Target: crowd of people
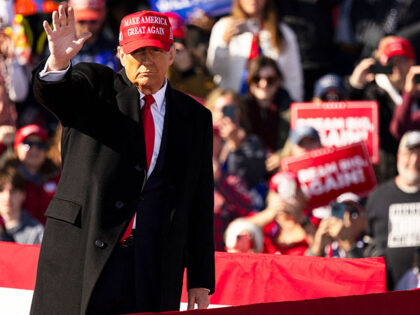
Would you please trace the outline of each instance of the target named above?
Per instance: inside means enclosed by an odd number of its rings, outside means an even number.
[[[211,111],[213,116],[213,147],[215,244],[218,251],[356,258],[386,256],[388,289],[407,289],[419,286],[419,244],[398,239],[397,225],[420,226],[420,116],[418,104],[420,96],[420,71],[416,56],[420,55],[420,2],[413,1],[311,0],[233,0],[231,13],[223,16],[211,16],[202,11],[185,18],[174,12],[166,12],[172,25],[176,57],[167,74],[171,86],[193,96]],[[59,4],[53,1],[0,1],[0,240],[28,244],[41,244],[45,212],[59,182],[61,129],[56,118],[35,101],[31,85],[31,70],[50,53],[41,24]],[[308,126],[290,127],[290,103],[304,101],[318,103],[344,100],[373,100],[378,102],[380,147],[379,162],[374,168],[378,185],[368,196],[360,196],[350,191],[320,208],[312,210],[296,175],[280,168],[280,160],[287,156],[298,156],[323,146],[318,130]],[[116,53],[119,31],[117,25],[123,15],[150,8],[147,1],[68,0],[69,5],[74,8],[78,37],[88,32],[92,34],[72,63],[87,62],[101,63],[118,72],[122,67]],[[420,232],[413,231],[414,237],[420,238]]]

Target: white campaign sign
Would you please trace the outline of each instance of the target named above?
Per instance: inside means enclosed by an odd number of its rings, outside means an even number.
[[[401,247],[411,247],[420,246],[420,201],[415,203],[402,203],[392,204],[389,208],[389,214],[388,247],[392,248]]]

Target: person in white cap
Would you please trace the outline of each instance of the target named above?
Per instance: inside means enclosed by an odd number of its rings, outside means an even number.
[[[420,130],[413,130],[405,133],[402,138],[399,144],[397,158],[397,163],[398,175],[394,178],[380,185],[370,194],[366,206],[369,220],[368,231],[373,241],[375,256],[385,255],[387,266],[387,272],[388,288],[393,289],[398,280],[402,277],[405,272],[412,267],[414,253],[416,248],[420,246]]]
[[[124,68],[117,73],[105,66],[93,63],[82,63],[72,66],[70,61],[80,50],[90,34],[76,35],[73,9],[60,4],[58,11],[52,14],[53,29],[44,21],[51,55],[34,70],[34,90],[38,100],[58,117],[62,124],[62,175],[55,195],[46,212],[47,220],[39,261],[31,314],[120,314],[179,310],[184,268],[187,272],[188,308],[206,308],[209,303],[208,295],[214,291],[215,282],[214,261],[213,218],[212,125],[211,113],[203,106],[188,96],[171,88],[165,75],[175,56],[171,26],[165,14],[149,11],[133,13],[121,19],[118,54]]]

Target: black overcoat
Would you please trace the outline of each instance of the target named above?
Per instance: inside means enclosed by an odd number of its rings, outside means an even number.
[[[31,314],[85,314],[94,287],[104,266],[121,237],[141,200],[146,180],[146,160],[143,130],[140,115],[140,103],[138,90],[127,78],[124,69],[117,73],[106,67],[96,64],[82,63],[70,68],[62,81],[48,82],[39,79],[39,71],[45,66],[45,60],[34,70],[33,77],[35,95],[40,102],[56,115],[63,125],[62,144],[62,175],[55,195],[46,211],[47,221],[39,261]],[[158,286],[159,290],[158,304],[153,307],[160,311],[179,307],[183,272],[187,268],[188,288],[204,287],[214,291],[213,195],[212,150],[212,125],[210,111],[188,96],[171,88],[168,82],[166,94],[166,118],[165,179],[169,185],[160,226],[159,261],[154,262],[159,268]]]

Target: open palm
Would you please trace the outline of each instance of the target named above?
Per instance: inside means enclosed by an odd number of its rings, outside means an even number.
[[[52,17],[53,31],[47,21],[44,21],[43,25],[47,35],[50,52],[49,67],[53,70],[61,70],[67,67],[71,60],[80,50],[85,42],[91,35],[91,33],[86,33],[78,37],[75,28],[74,10],[70,7],[68,8],[64,5],[60,5],[58,11],[53,12]]]

